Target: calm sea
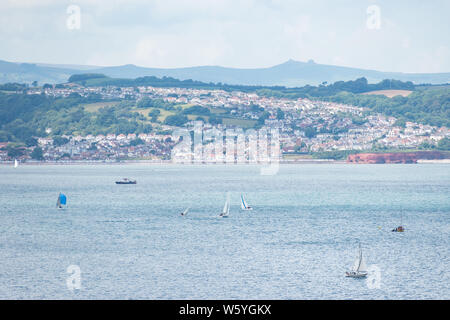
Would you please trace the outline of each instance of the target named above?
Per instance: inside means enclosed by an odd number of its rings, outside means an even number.
[[[450,164],[379,165],[316,164],[282,165],[275,176],[260,176],[258,166],[214,165],[203,166],[177,165],[135,165],[21,166],[15,170],[12,166],[0,166],[0,299],[450,299]],[[359,242],[370,271],[369,278],[360,280],[345,278],[345,271],[352,266],[358,251]],[[59,191],[67,195],[67,208],[61,211],[55,208]],[[228,194],[231,203],[230,216],[226,219],[218,218]],[[114,181],[125,177],[138,179],[137,185],[116,185]],[[255,210],[245,212],[240,209],[241,193]],[[403,234],[390,231],[402,222],[407,229]],[[72,265],[78,266],[81,273],[71,273],[66,270]],[[80,289],[73,289],[73,281],[74,277],[80,280]],[[186,207],[192,208],[186,218],[179,215]]]

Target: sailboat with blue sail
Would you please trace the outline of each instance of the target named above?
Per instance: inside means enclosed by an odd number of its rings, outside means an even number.
[[[243,195],[241,195],[241,209],[244,210],[248,211],[253,210],[253,208],[247,204],[247,203]]]
[[[57,200],[57,204],[56,205],[58,209],[62,209],[64,204],[65,206],[67,202],[67,198],[65,194],[60,193]]]

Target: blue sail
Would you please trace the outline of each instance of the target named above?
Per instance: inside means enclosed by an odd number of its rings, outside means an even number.
[[[65,195],[64,194],[60,194],[59,198],[60,202],[60,204],[66,205],[66,200],[67,200]]]
[[[241,205],[242,209],[246,209],[247,207],[247,206],[242,195],[241,196],[241,201],[242,207]]]

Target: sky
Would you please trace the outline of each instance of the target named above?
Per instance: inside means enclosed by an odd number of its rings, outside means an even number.
[[[311,59],[318,63],[396,72],[450,72],[450,0],[419,1],[415,0],[332,0],[104,0],[0,0],[0,59],[15,62],[26,62],[106,66],[132,64],[148,67],[162,67],[166,68],[208,65],[243,68],[269,67],[290,60],[307,61]]]

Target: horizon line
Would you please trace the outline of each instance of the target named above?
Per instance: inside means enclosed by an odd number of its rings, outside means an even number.
[[[372,71],[385,73],[402,74],[414,74],[418,75],[435,74],[443,74],[450,73],[450,71],[434,72],[425,72],[421,73],[415,72],[387,71],[348,66],[342,65],[327,64],[317,63],[313,58],[306,61],[296,60],[291,58],[283,62],[271,66],[255,67],[234,67],[218,65],[198,65],[179,67],[153,67],[138,65],[132,63],[112,65],[96,65],[73,63],[61,63],[39,62],[28,62],[12,61],[0,59],[0,61],[17,64],[31,64],[52,67],[61,68],[80,67],[86,67],[94,69],[97,68],[106,68],[117,67],[132,66],[140,68],[153,69],[163,69],[167,70],[184,69],[195,68],[210,67],[214,67],[227,69],[246,70],[268,69],[290,63],[314,64],[317,65],[344,68],[355,69],[367,71]]]

